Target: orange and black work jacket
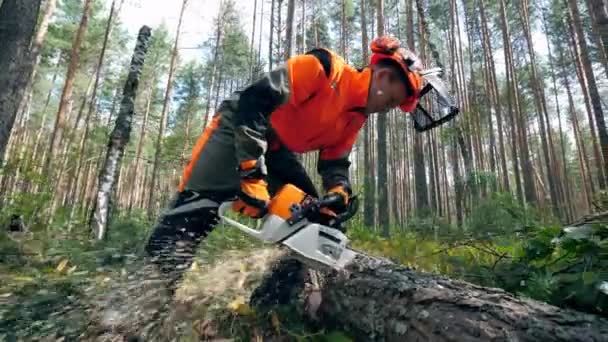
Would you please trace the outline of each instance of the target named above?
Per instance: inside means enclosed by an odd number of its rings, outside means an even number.
[[[370,69],[358,70],[347,64],[338,56],[329,50],[316,49],[308,53],[290,58],[286,63],[222,102],[212,122],[199,139],[193,151],[192,160],[185,170],[180,189],[203,190],[225,190],[232,187],[238,190],[239,178],[237,174],[238,165],[256,159],[260,174],[266,176],[269,170],[283,175],[295,172],[295,163],[283,166],[287,170],[278,170],[275,164],[284,162],[272,156],[273,151],[285,150],[297,153],[319,151],[318,171],[322,177],[325,190],[341,183],[348,186],[349,153],[367,117],[364,111],[366,105],[371,75]]]

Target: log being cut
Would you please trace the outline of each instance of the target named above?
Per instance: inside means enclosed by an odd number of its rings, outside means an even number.
[[[292,258],[279,261],[252,296],[252,305],[267,304],[273,301],[290,301],[280,297],[304,298],[309,316],[327,329],[336,329],[345,332],[357,341],[582,341],[608,341],[608,321],[598,316],[560,308],[526,298],[519,298],[500,289],[479,286],[434,274],[420,272],[385,260],[360,254],[343,272],[329,271],[313,271]],[[280,292],[281,288],[296,289],[296,293],[287,294]]]

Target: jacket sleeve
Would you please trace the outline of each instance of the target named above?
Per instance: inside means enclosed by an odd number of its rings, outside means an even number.
[[[238,165],[255,163],[256,167],[252,171],[258,176],[266,176],[267,172],[264,160],[264,155],[267,149],[266,133],[269,126],[269,117],[271,113],[281,106],[287,103],[297,105],[311,96],[322,83],[325,75],[322,65],[317,58],[311,55],[299,55],[289,59],[285,64],[273,70],[257,81],[236,94],[236,106],[232,109],[234,113],[234,125],[236,154]]]
[[[321,175],[323,187],[325,191],[341,184],[350,194],[352,191],[349,179],[349,169],[351,164],[349,160],[350,153],[357,138],[357,134],[352,134],[351,136],[344,140],[339,144],[325,148],[320,151],[317,169],[318,173]]]

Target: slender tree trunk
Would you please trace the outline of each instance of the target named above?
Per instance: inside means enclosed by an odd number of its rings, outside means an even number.
[[[391,112],[386,112],[384,113],[378,113],[378,140],[377,144],[378,152],[377,168],[378,176],[378,199],[379,221],[382,230],[382,234],[387,238],[391,232],[389,230],[390,220],[388,190],[388,179],[387,170],[388,166],[387,157],[387,116]],[[377,26],[378,35],[380,36],[384,35],[384,0],[377,0]]]
[[[603,0],[586,0],[587,8],[590,14],[592,21],[592,26],[594,34],[594,40],[598,46],[601,61],[603,65],[607,78],[608,76],[608,4]]]
[[[593,111],[596,120],[603,160],[602,164],[605,176],[600,178],[600,189],[604,190],[606,187],[606,179],[604,178],[608,173],[608,133],[603,114],[601,100],[592,68],[590,60],[584,33],[582,27],[577,1],[575,0],[568,0],[569,15],[572,20],[572,24],[574,29],[574,33],[573,37],[575,41],[575,46],[577,49],[587,83]],[[598,164],[601,162],[598,159]]]
[[[60,143],[62,139],[63,130],[65,125],[65,116],[71,106],[72,96],[76,73],[80,62],[80,49],[86,33],[89,19],[93,5],[93,0],[85,0],[83,7],[83,14],[72,45],[70,60],[65,78],[65,82],[59,104],[51,137],[51,143],[49,144],[45,162],[44,163],[44,172],[49,179],[53,179],[52,169],[50,165],[56,151],[60,150]]]
[[[76,193],[75,192],[80,180],[80,172],[82,165],[82,159],[86,157],[84,152],[89,133],[91,119],[97,103],[97,95],[101,78],[101,70],[102,70],[110,34],[112,30],[113,19],[115,15],[116,7],[116,0],[113,0],[111,6],[105,30],[103,42],[95,72],[95,80],[91,98],[85,119],[84,128],[84,132],[81,137],[79,144],[77,157],[78,159],[76,169],[76,176],[72,184],[73,191],[70,197],[74,197]],[[71,222],[74,215],[76,206],[72,206],[71,208],[69,221]],[[121,8],[124,0],[121,0],[119,8]]]
[[[271,0],[271,13],[269,23],[270,21],[270,33],[269,40],[268,59],[269,71],[271,71],[273,67],[273,41],[274,27],[275,5],[275,0]]]
[[[33,85],[40,60],[42,47],[46,37],[50,20],[56,8],[57,0],[47,0],[42,17],[37,29],[36,35],[32,43],[31,50],[28,59],[28,63],[31,63],[32,72],[25,90],[25,94],[31,94]],[[23,111],[26,106],[28,97],[23,97],[18,109],[17,114]]]
[[[261,51],[262,47],[262,34],[264,22],[264,5],[265,1],[261,1],[260,18],[259,22],[260,22],[259,28],[259,32],[257,58],[257,65],[261,67],[262,61],[261,62],[262,55]],[[261,69],[257,71],[260,72],[264,72]]]
[[[586,203],[586,207],[587,209],[591,207],[592,199],[592,194],[595,190],[592,178],[590,175],[590,168],[584,141],[580,135],[580,130],[577,116],[571,91],[570,82],[568,78],[568,70],[562,70],[561,74],[568,98],[570,117],[573,128],[574,135],[581,172],[581,181]],[[560,54],[560,60],[564,61],[565,59],[562,46],[558,46],[558,50]]]
[[[209,120],[211,104],[211,98],[214,86],[215,86],[215,77],[217,68],[218,60],[219,53],[222,39],[222,34],[224,22],[223,17],[224,17],[223,12],[224,12],[223,3],[221,3],[220,8],[218,14],[218,21],[215,34],[215,42],[213,59],[212,68],[210,74],[210,79],[207,88],[207,95],[205,113],[205,117],[203,126],[203,130],[207,125]]]
[[[554,92],[556,109],[558,116],[558,123],[560,138],[560,146],[562,163],[563,171],[562,169],[563,175],[561,185],[563,203],[567,208],[567,218],[569,222],[574,217],[573,206],[574,200],[569,196],[571,188],[569,185],[570,174],[568,168],[568,161],[566,155],[564,132],[562,128],[562,118],[559,101],[558,92],[556,73],[554,66],[554,59],[549,38],[550,34],[547,28],[546,22],[548,22],[543,11],[542,20],[543,28],[544,32],[547,37],[547,48],[549,60],[550,73],[552,80]]]
[[[249,58],[250,68],[250,80],[254,81],[253,80],[253,74],[254,56],[253,51],[255,40],[256,17],[257,11],[257,0],[254,0],[253,18],[252,31],[251,37],[250,52]]]
[[[375,226],[375,217],[374,212],[375,202],[374,179],[373,179],[370,171],[372,167],[371,158],[370,123],[369,118],[368,121],[364,127],[364,163],[366,171],[364,175],[364,222],[365,226],[370,228]],[[366,0],[360,0],[361,13],[362,49],[363,59],[366,64],[369,60],[369,44],[367,32],[366,4]]]
[[[561,203],[558,186],[555,173],[556,169],[554,158],[554,153],[551,153],[554,147],[550,133],[550,126],[546,126],[545,118],[547,110],[546,105],[545,95],[543,90],[544,86],[539,77],[536,66],[536,60],[530,27],[529,18],[528,0],[520,1],[520,3],[518,7],[521,21],[528,48],[528,53],[530,57],[530,66],[532,86],[534,94],[534,100],[537,112],[539,116],[541,143],[547,177],[549,185],[549,191],[551,199],[551,205],[553,213],[556,217],[562,217],[563,210],[560,210]]]
[[[595,174],[599,183],[603,182],[604,174],[601,161],[602,159],[595,126],[595,121],[593,117],[591,102],[587,84],[584,73],[582,69],[579,52],[574,40],[574,31],[571,20],[567,20],[571,38],[568,50],[570,58],[575,61],[575,71],[577,75],[583,96],[586,110],[587,117],[589,121],[589,132],[591,137],[590,141],[593,149],[593,160],[595,160]],[[595,186],[593,186],[593,193],[595,193]],[[591,174],[591,169],[588,170]],[[592,179],[592,184],[594,183]]]
[[[292,54],[294,33],[294,26],[295,0],[288,0],[288,5],[287,18],[286,27],[285,48],[284,59],[286,60],[290,58]]]
[[[536,203],[536,192],[533,177],[533,172],[527,144],[527,136],[525,132],[523,119],[521,111],[517,83],[517,78],[514,70],[509,28],[504,0],[500,0],[501,14],[500,14],[503,36],[505,58],[507,71],[509,102],[512,115],[514,117],[512,129],[513,149],[515,151],[515,140],[519,141],[520,156],[523,176],[525,199],[530,204]],[[518,193],[521,194],[521,189],[518,187]],[[515,152],[514,153],[514,161],[515,159]]]
[[[102,241],[107,235],[108,221],[110,217],[112,208],[112,196],[116,184],[116,180],[124,151],[130,139],[131,126],[134,110],[134,105],[139,83],[139,79],[144,64],[151,32],[150,28],[145,26],[140,29],[133,57],[131,63],[127,80],[124,87],[121,108],[117,118],[116,123],[108,144],[108,151],[106,155],[105,161],[99,175],[99,188],[90,221],[90,226],[95,238]]]
[[[2,45],[0,52],[0,95],[0,167],[3,163],[5,151],[20,103],[25,95],[27,84],[33,71],[33,64],[22,62],[28,59],[32,51],[30,47],[37,22],[41,0],[4,0],[0,7],[0,41]]]
[[[416,207],[418,215],[423,214],[429,208],[429,204],[424,154],[423,147],[422,135],[416,132],[413,133],[414,147],[414,175],[416,199]],[[413,24],[413,11],[411,16],[408,19],[408,48],[415,51],[414,43]],[[420,32],[420,50],[423,50],[424,44],[423,30],[419,28]],[[422,10],[422,6],[420,0],[416,0],[416,6],[418,9],[418,15],[421,16],[420,11]]]
[[[177,62],[179,42],[183,17],[188,1],[189,0],[183,0],[179,19],[176,31],[176,36],[171,58],[168,78],[166,87],[165,96],[163,103],[158,134],[156,142],[155,155],[152,172],[151,185],[149,193],[148,206],[148,217],[152,218],[155,211],[154,201],[155,197],[155,188],[157,180],[159,166],[162,153],[162,142],[166,124],[166,120],[173,83],[174,75]]]
[[[491,86],[491,95],[494,99],[494,103],[496,111],[497,125],[498,130],[499,150],[500,160],[503,171],[502,176],[503,191],[510,192],[510,186],[507,163],[507,158],[504,140],[503,117],[502,118],[503,111],[498,88],[498,83],[496,77],[496,69],[493,57],[493,51],[486,18],[485,13],[485,8],[483,0],[480,0],[480,6],[482,25],[482,29],[486,42],[486,46],[487,50],[486,54],[489,64],[489,71]]]

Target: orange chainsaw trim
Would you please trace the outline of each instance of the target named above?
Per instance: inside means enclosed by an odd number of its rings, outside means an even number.
[[[292,215],[290,208],[294,204],[300,204],[304,202],[310,196],[295,186],[291,184],[287,184],[282,187],[278,191],[271,201],[268,207],[268,212],[281,218],[285,220],[289,219]]]
[[[190,161],[184,170],[181,181],[178,188],[180,192],[184,191],[185,186],[187,182],[190,178],[195,165],[199,157],[213,132],[219,127],[221,118],[221,114],[217,114],[212,120],[208,127],[204,131],[198,139],[193,148],[192,156]]]

